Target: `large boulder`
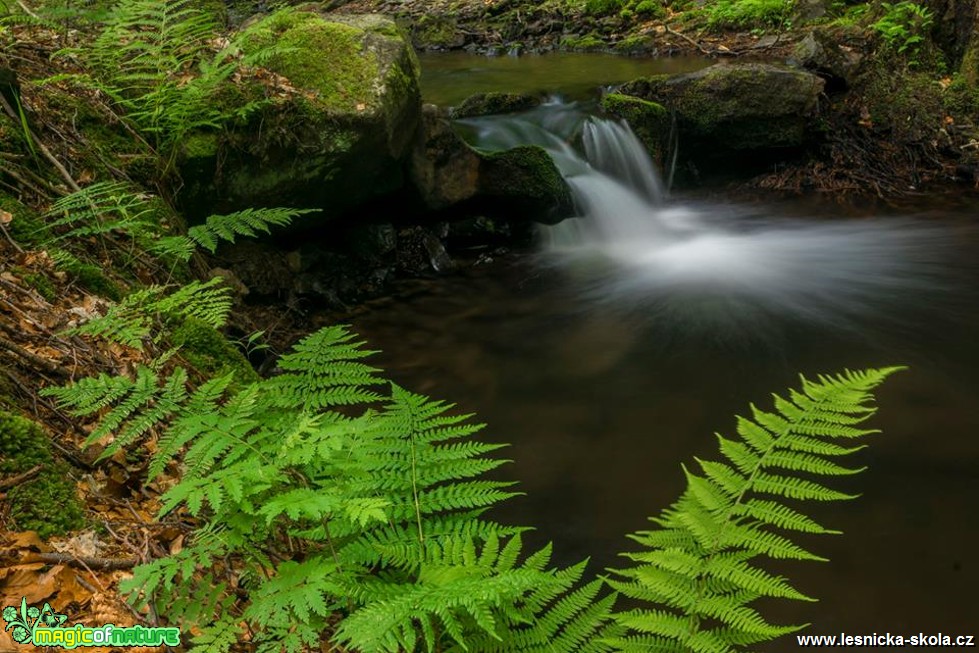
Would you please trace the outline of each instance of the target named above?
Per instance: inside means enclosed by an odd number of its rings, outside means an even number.
[[[190,212],[227,211],[252,206],[286,205],[322,208],[327,217],[340,214],[373,198],[395,191],[403,185],[403,172],[420,116],[419,67],[411,46],[392,20],[378,15],[327,15],[308,8],[274,13],[243,27],[241,38],[245,54],[268,51],[257,80],[227,89],[224,101],[239,106],[257,100],[264,103],[243,128],[233,129],[229,135],[200,134],[186,140],[180,169],[186,185],[182,199]]]
[[[675,75],[660,75],[627,83],[620,89],[620,93],[659,103],[675,112],[680,133],[681,148],[709,148],[713,150],[766,150],[798,146],[804,144],[825,80],[809,72],[756,63],[741,64],[719,64],[691,73]]]

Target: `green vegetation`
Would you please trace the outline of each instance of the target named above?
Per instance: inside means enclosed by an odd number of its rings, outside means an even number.
[[[687,471],[688,491],[656,521],[661,529],[634,536],[650,551],[627,556],[640,565],[617,572],[611,587],[650,606],[615,613],[616,594],[603,593],[601,580],[583,581],[584,563],[561,569],[549,567],[550,547],[524,555],[519,528],[486,520],[483,512],[515,494],[508,483],[483,478],[506,461],[492,455],[502,447],[472,437],[483,427],[445,404],[394,386],[362,360],[372,354],[343,327],[327,327],[302,340],[278,365],[284,374],[232,387],[233,371],[192,387],[182,367],[166,373],[142,366],[134,378],[103,375],[45,391],[79,416],[109,409],[88,441],[114,436],[102,456],[106,458],[158,426],[163,432],[149,466],[150,479],[162,473],[174,456],[184,459],[184,475],[162,496],[162,515],[183,510],[198,519],[198,531],[180,552],[139,567],[126,585],[138,607],[147,603],[179,624],[201,628],[194,642],[220,652],[231,649],[245,624],[258,651],[302,651],[325,638],[362,653],[413,651],[578,651],[734,650],[800,629],[770,625],[751,604],[761,597],[807,598],[753,562],[760,558],[821,560],[794,543],[782,532],[831,533],[792,507],[795,501],[853,498],[803,477],[857,474],[831,460],[860,450],[859,438],[873,432],[857,427],[873,413],[870,392],[894,370],[880,370],[823,378],[775,401],[775,414],[753,409],[751,419],[738,418],[738,439],[719,438],[726,463],[699,461],[703,477]],[[238,574],[248,591],[236,593],[225,584],[229,573]]]
[[[790,21],[794,3],[790,0],[716,0],[704,6],[708,24],[711,28],[722,29],[741,29],[786,27]]]
[[[933,22],[933,13],[925,7],[909,0],[903,0],[897,3],[881,3],[885,14],[871,26],[879,33],[887,46],[895,49],[900,53],[906,53],[913,58],[920,49]]]
[[[39,466],[41,471],[8,491],[11,523],[16,529],[37,531],[40,536],[45,538],[82,528],[84,524],[84,516],[82,506],[67,468],[64,464],[56,462],[51,455],[49,439],[40,426],[31,421],[7,412],[0,411],[0,479],[26,473]]]

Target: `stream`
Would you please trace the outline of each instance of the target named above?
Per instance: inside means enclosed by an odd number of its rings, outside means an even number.
[[[597,86],[637,76],[628,67],[698,66],[697,61],[647,62],[609,58],[583,66],[579,55],[554,56],[554,74],[541,73],[543,56],[518,73],[525,59],[424,58],[427,99],[452,104],[474,91],[539,89],[565,95],[526,115],[466,120],[459,126],[475,144],[491,149],[532,142],[548,149],[571,187],[581,217],[544,230],[540,251],[501,259],[441,278],[400,282],[392,296],[366,304],[346,318],[379,354],[373,361],[402,386],[453,402],[488,424],[483,438],[512,444],[500,477],[518,481],[525,494],[495,512],[499,519],[537,526],[530,543],[554,541],[556,561],[570,563],[591,556],[593,573],[619,563],[616,553],[632,548],[625,537],[677,498],[685,483],[679,464],[718,456],[714,432],[732,434],[735,413],[744,414],[750,402],[768,408],[771,395],[815,374],[874,366],[908,365],[881,388],[875,426],[883,431],[859,457],[869,470],[838,485],[861,496],[857,501],[817,506],[810,511],[817,521],[845,533],[801,542],[831,562],[779,565],[775,569],[820,603],[778,603],[768,612],[776,622],[813,623],[808,633],[976,634],[979,530],[979,341],[979,228],[979,205],[954,198],[928,197],[904,209],[848,209],[820,198],[752,203],[670,193],[627,126],[592,115],[588,97]],[[783,639],[763,650],[787,650],[795,645]]]

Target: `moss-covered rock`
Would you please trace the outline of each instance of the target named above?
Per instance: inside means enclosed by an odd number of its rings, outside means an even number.
[[[10,506],[10,517],[13,527],[20,530],[34,530],[43,538],[61,534],[84,527],[84,513],[75,487],[64,464],[55,461],[51,456],[49,439],[39,425],[31,421],[7,412],[0,411],[0,477],[12,476],[26,472],[37,466],[41,466],[40,474],[8,491],[7,496]]]
[[[541,147],[527,146],[489,153],[473,149],[453,130],[448,120],[440,116],[436,107],[427,104],[422,125],[412,158],[410,177],[422,200],[430,210],[444,210],[462,205],[505,217],[516,222],[525,221],[556,222],[573,214],[569,188],[548,154]]]
[[[625,120],[640,139],[654,158],[661,162],[668,141],[671,119],[667,110],[660,104],[639,98],[618,93],[608,93],[601,100],[602,109],[607,113]]]
[[[180,355],[191,365],[205,376],[212,377],[233,373],[235,382],[242,385],[260,380],[258,375],[243,355],[226,337],[209,325],[196,319],[191,318],[186,320],[173,331],[170,338],[172,345],[180,347]]]
[[[458,119],[490,115],[513,113],[529,110],[541,105],[541,98],[529,95],[503,92],[489,92],[475,94],[465,99],[459,106],[454,108],[451,113],[452,117]]]
[[[465,44],[465,35],[459,28],[457,19],[453,16],[433,14],[428,14],[420,17],[411,27],[411,35],[413,44],[420,49],[433,50],[442,50],[460,48]]]
[[[547,152],[539,146],[521,146],[504,151],[483,155],[480,163],[478,192],[483,198],[512,211],[517,215],[522,214],[541,222],[555,223],[571,215],[573,205],[570,190]]]
[[[621,93],[660,103],[676,113],[681,140],[688,149],[704,147],[734,150],[760,150],[798,146],[804,144],[825,81],[811,73],[764,64],[713,65],[693,73],[657,76],[633,81],[621,87]]]
[[[398,189],[403,184],[402,165],[414,135],[420,111],[419,67],[410,44],[392,20],[378,15],[324,15],[309,7],[276,12],[242,29],[242,42],[245,53],[269,52],[264,67],[286,80],[287,93],[274,92],[251,122],[215,144],[214,137],[203,133],[184,145],[180,170],[188,185],[180,199],[194,217],[252,206],[284,205],[321,207],[329,218],[375,197]],[[221,101],[239,105],[262,99],[269,89],[257,84],[226,89]]]

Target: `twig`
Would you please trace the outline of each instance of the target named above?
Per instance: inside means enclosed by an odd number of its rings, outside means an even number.
[[[77,192],[81,190],[80,186],[78,185],[67,170],[37,137],[29,127],[25,126],[28,135],[48,161],[58,170],[64,180],[73,191]],[[9,116],[16,121],[20,121],[20,116],[13,108],[4,96],[0,95],[0,104]]]
[[[65,553],[51,552],[33,554],[23,563],[40,562],[51,564],[62,564],[78,568],[93,570],[111,571],[129,569],[134,567],[140,562],[134,558],[105,558],[86,556],[77,556]]]
[[[39,16],[35,13],[21,0],[17,0],[17,4],[31,17],[36,20],[40,20]]]
[[[12,477],[6,479],[0,480],[0,490],[5,490],[21,484],[26,481],[31,479],[39,473],[43,469],[43,465],[37,465],[27,471]]]
[[[55,363],[24,349],[18,345],[0,337],[0,350],[6,350],[31,363],[51,373],[64,378],[68,378],[72,375],[61,366]]]
[[[0,220],[0,230],[3,234],[6,239],[17,252],[22,254],[24,251],[19,245],[11,236],[8,231],[4,223]]]
[[[692,38],[673,29],[668,25],[664,24],[666,31],[671,34],[680,37],[698,49],[701,53],[709,56],[716,53],[708,50]]]

